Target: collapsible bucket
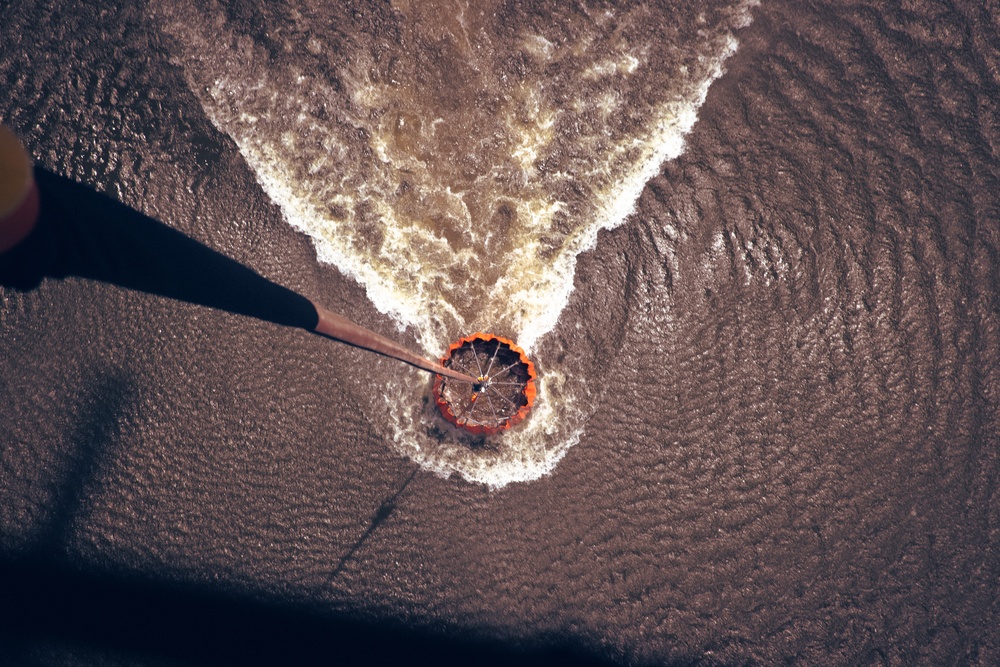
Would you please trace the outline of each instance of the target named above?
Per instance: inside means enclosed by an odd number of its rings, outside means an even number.
[[[472,433],[488,435],[508,429],[522,421],[530,410],[536,395],[536,372],[533,364],[522,350],[509,340],[495,335],[480,332],[454,342],[441,360],[441,365],[468,374],[477,380],[474,384],[438,375],[433,390],[439,411],[448,421]]]

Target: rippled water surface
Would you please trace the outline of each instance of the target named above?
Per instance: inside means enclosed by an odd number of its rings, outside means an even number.
[[[295,329],[81,280],[47,281],[27,294],[0,287],[0,578],[71,584],[103,593],[78,600],[51,586],[38,621],[1,601],[0,654],[38,665],[39,642],[72,643],[89,626],[120,650],[165,655],[220,635],[213,654],[192,648],[194,662],[269,648],[278,665],[299,648],[258,629],[277,614],[297,633],[302,608],[331,613],[301,637],[327,659],[331,632],[347,645],[356,619],[378,636],[395,628],[516,647],[563,646],[622,664],[1000,665],[1000,213],[1000,19],[990,2],[636,2],[222,2],[0,2],[0,120],[20,134],[37,163],[108,193],[346,315],[436,357],[458,336],[487,328],[528,346],[541,374],[539,407],[503,438],[472,444],[443,427],[427,404],[429,377]],[[205,595],[220,596],[225,612],[258,623],[231,629],[202,611]],[[177,627],[177,616],[205,622],[195,632],[156,638],[147,627]],[[394,649],[370,641],[354,647],[366,658]]]

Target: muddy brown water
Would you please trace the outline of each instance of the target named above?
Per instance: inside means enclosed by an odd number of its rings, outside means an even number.
[[[654,2],[625,22],[612,6],[487,4],[464,15],[444,3],[258,6],[233,3],[74,6],[54,1],[0,6],[0,120],[21,135],[37,163],[106,192],[350,318],[426,353],[495,319],[499,334],[528,339],[550,411],[525,422],[518,448],[467,450],[428,426],[429,378],[293,329],[82,280],[48,281],[29,293],[0,288],[0,572],[17,593],[1,608],[0,661],[23,664],[219,663],[230,657],[329,656],[340,650],[376,661],[393,654],[379,636],[445,660],[467,651],[544,660],[544,651],[631,664],[994,664],[998,663],[998,411],[1000,407],[1000,245],[997,15],[978,3],[762,3],[745,26],[727,3],[705,8]],[[697,115],[679,155],[661,162],[622,221],[603,206],[651,146],[648,111],[686,98]],[[489,290],[508,276],[534,279],[507,292],[548,295],[518,307]],[[708,64],[730,34],[739,42],[714,80]],[[297,107],[323,132],[294,134]],[[282,95],[239,97],[263,80]],[[516,263],[484,261],[529,247]],[[564,214],[530,203],[564,201]],[[344,245],[322,245],[342,229]],[[702,102],[695,84],[712,79]]]

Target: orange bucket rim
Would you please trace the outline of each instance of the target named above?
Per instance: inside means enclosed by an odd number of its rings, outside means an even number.
[[[525,366],[528,378],[522,391],[526,401],[515,413],[496,426],[490,426],[482,424],[471,424],[467,421],[461,422],[451,409],[451,404],[443,398],[442,389],[445,380],[443,376],[437,374],[433,389],[437,406],[443,417],[457,427],[477,435],[491,435],[507,430],[523,421],[533,406],[537,393],[536,383],[537,373],[535,366],[524,351],[510,339],[487,332],[477,331],[477,332],[460,338],[451,344],[440,360],[443,366],[450,360],[452,353],[466,345],[481,341],[486,342],[497,341],[516,354],[520,362]]]

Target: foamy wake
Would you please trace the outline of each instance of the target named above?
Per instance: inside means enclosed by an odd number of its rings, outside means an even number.
[[[675,26],[679,12],[661,16],[648,7],[553,17],[553,25],[532,25],[516,30],[491,24],[492,13],[467,4],[399,3],[397,42],[387,54],[387,42],[359,33],[348,58],[332,72],[322,66],[329,28],[305,2],[265,18],[284,41],[267,49],[247,36],[248,26],[234,25],[214,2],[153,0],[152,7],[172,41],[175,57],[214,124],[234,139],[267,193],[281,208],[289,223],[314,238],[318,257],[363,284],[373,305],[415,336],[427,355],[437,356],[453,338],[481,329],[513,337],[529,353],[555,327],[572,291],[577,256],[595,245],[599,231],[623,224],[645,186],[667,160],[677,157],[713,82],[736,47],[733,31],[749,22],[750,1],[715,10],[712,20],[692,11],[688,25]],[[498,487],[545,476],[580,438],[599,391],[552,359],[534,358],[541,372],[537,402],[528,420],[510,432],[484,440],[466,436],[438,418],[429,399],[427,376],[405,369],[392,373],[384,390],[366,398],[377,421],[385,424],[400,452],[432,471]]]

